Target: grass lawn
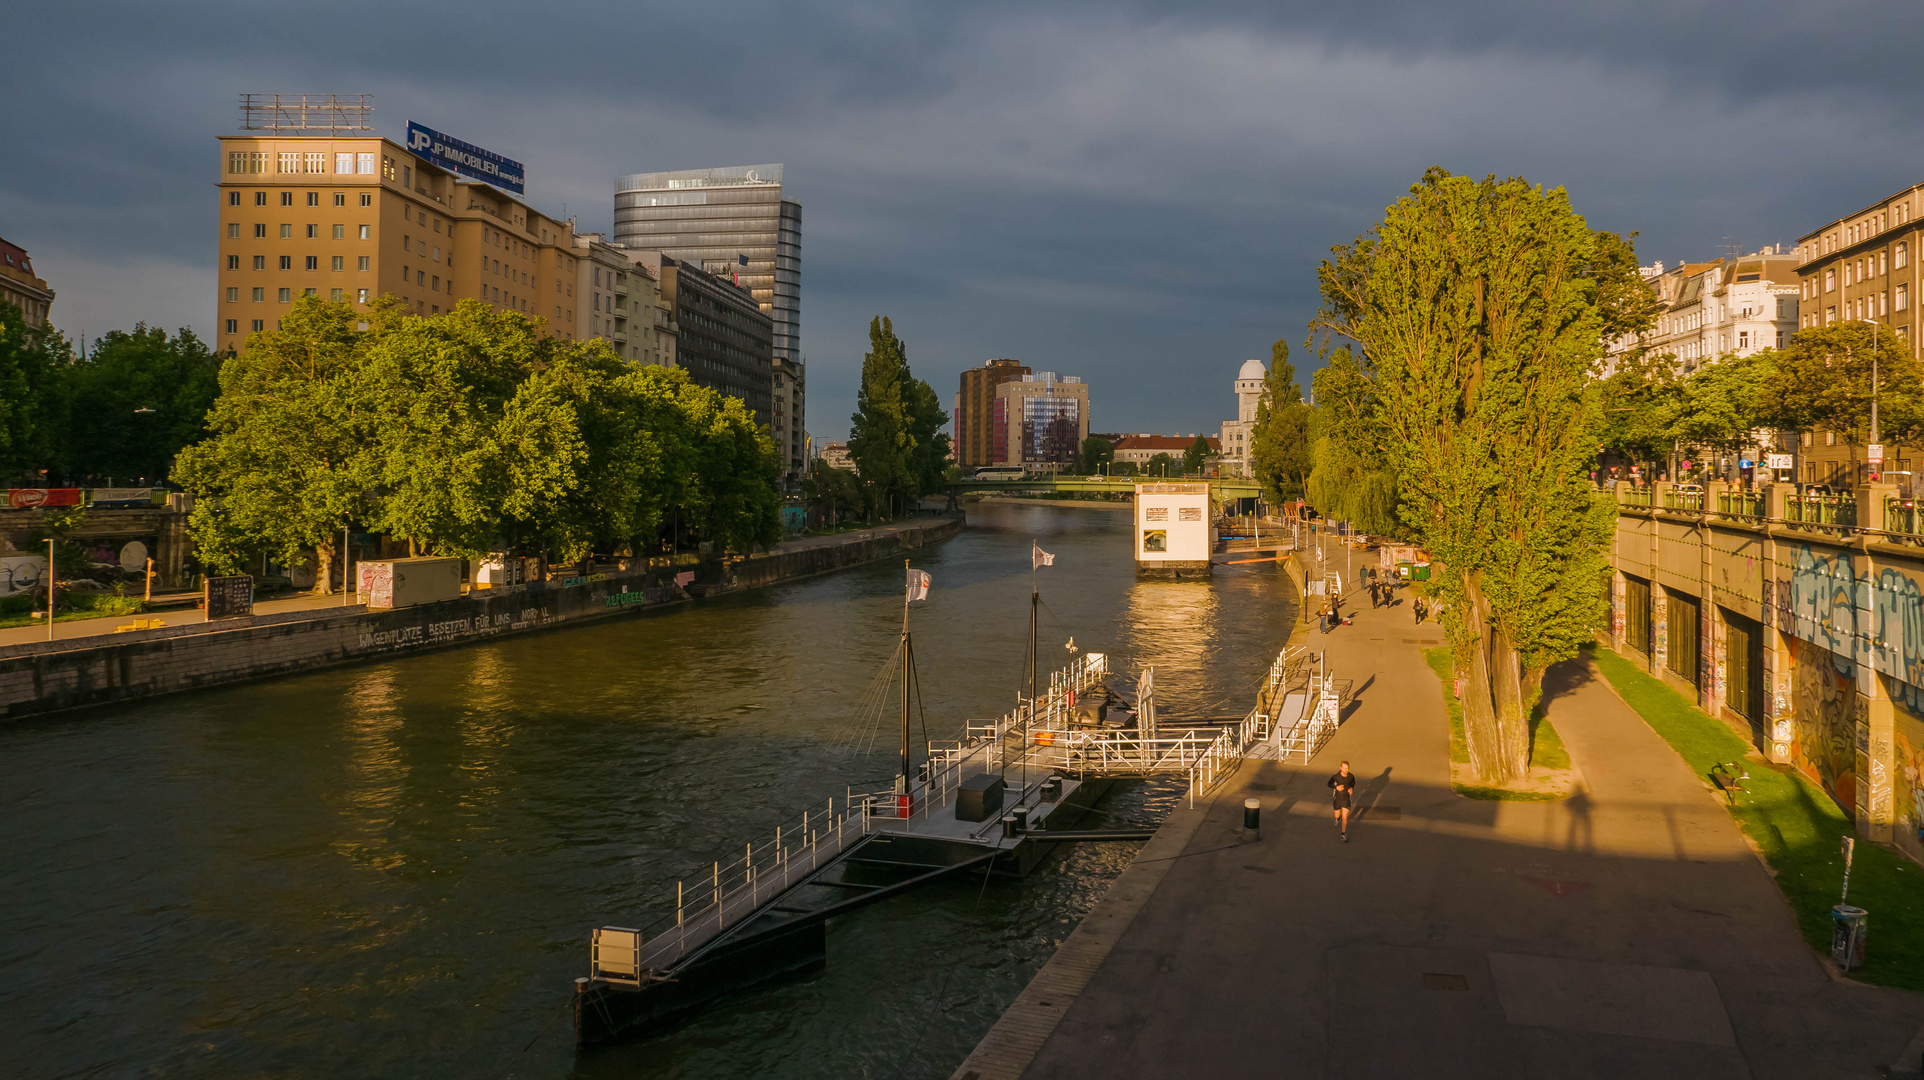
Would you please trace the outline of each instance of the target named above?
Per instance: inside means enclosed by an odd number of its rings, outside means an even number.
[[[1445,646],[1424,650],[1425,661],[1443,684],[1450,727],[1451,762],[1468,765],[1469,761],[1461,705],[1454,693],[1451,649]],[[1568,752],[1554,728],[1544,717],[1540,707],[1531,720],[1531,764],[1561,771],[1572,767]],[[1493,801],[1554,801],[1566,796],[1552,793],[1516,791],[1479,785],[1461,785],[1453,783],[1453,789],[1464,797]]]
[[[1830,907],[1839,901],[1843,871],[1841,839],[1855,832],[1848,817],[1815,783],[1788,767],[1771,766],[1755,755],[1749,743],[1720,721],[1697,709],[1689,700],[1610,650],[1598,648],[1592,658],[1619,695],[1704,779],[1717,762],[1743,761],[1751,775],[1746,791],[1737,793],[1728,808],[1745,834],[1760,850],[1797,918],[1801,933],[1812,947],[1828,955],[1831,938]],[[1924,869],[1888,848],[1860,839],[1856,847],[1850,886],[1850,903],[1868,910],[1870,930],[1866,966],[1852,974],[1870,983],[1924,991]]]
[[[139,596],[120,596],[108,593],[96,593],[56,597],[56,623],[113,616],[131,616],[143,612],[143,602]],[[0,607],[0,629],[31,625],[45,626],[44,619],[32,618],[30,603]]]

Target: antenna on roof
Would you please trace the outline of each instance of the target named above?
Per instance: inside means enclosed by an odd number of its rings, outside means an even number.
[[[336,133],[347,131],[373,131],[369,119],[374,108],[371,94],[240,94],[241,130],[269,131],[283,134]]]

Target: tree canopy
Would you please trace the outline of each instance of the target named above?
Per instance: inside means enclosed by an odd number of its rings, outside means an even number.
[[[862,481],[872,487],[885,515],[890,516],[912,499],[941,490],[950,453],[949,437],[940,430],[949,421],[932,386],[914,377],[907,361],[905,344],[895,335],[890,318],[878,315],[870,324],[870,351],[865,355],[856,409],[851,418],[849,449]]]
[[[1211,460],[1217,456],[1216,450],[1211,447],[1206,437],[1198,435],[1184,452],[1181,465],[1184,474],[1203,472]]]
[[[185,328],[170,338],[164,330],[139,324],[131,332],[111,331],[95,341],[87,357],[75,359],[68,371],[67,448],[62,465],[74,477],[154,481],[167,477],[178,451],[204,437],[207,414],[219,391],[219,362],[209,347]]]
[[[444,315],[414,316],[386,298],[368,310],[303,297],[275,331],[257,334],[222,369],[207,439],[181,452],[176,478],[201,495],[189,524],[202,560],[219,569],[236,568],[250,553],[269,552],[290,560],[305,546],[321,553],[322,582],[342,527],[352,525],[406,539],[418,550],[473,558],[501,549],[550,554],[562,561],[637,541],[650,548],[664,516],[676,513],[690,529],[740,551],[779,535],[774,444],[742,402],[695,385],[678,369],[624,366],[601,341],[577,342],[542,336],[538,321],[466,300]]]
[[[64,438],[64,375],[70,347],[56,331],[28,327],[18,306],[0,301],[0,474],[26,481],[22,486],[38,486],[45,483],[38,470],[55,466],[55,453]]]
[[[1432,588],[1443,602],[1443,619],[1459,671],[1466,675],[1466,735],[1473,767],[1483,778],[1501,783],[1519,776],[1528,765],[1529,719],[1547,665],[1574,654],[1604,613],[1609,502],[1596,498],[1587,478],[1598,426],[1591,376],[1607,331],[1624,323],[1620,312],[1606,310],[1613,296],[1634,295],[1635,258],[1625,260],[1575,213],[1562,189],[1544,190],[1518,178],[1473,180],[1432,167],[1373,231],[1336,250],[1319,272],[1324,305],[1314,326],[1362,347],[1357,370],[1370,384],[1385,457],[1399,484],[1400,518],[1438,561]]]
[[[1265,500],[1275,505],[1304,495],[1313,465],[1310,406],[1302,400],[1286,340],[1279,339],[1272,344],[1272,355],[1251,436],[1249,457],[1252,476],[1260,482]]]
[[[1096,436],[1091,436],[1083,440],[1080,448],[1078,462],[1078,471],[1085,475],[1093,475],[1103,471],[1104,467],[1114,462],[1114,446],[1109,440]]]

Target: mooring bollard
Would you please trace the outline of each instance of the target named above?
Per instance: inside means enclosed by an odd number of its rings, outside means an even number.
[[[1247,830],[1259,832],[1260,813],[1261,803],[1259,799],[1251,797],[1244,801],[1243,827]]]

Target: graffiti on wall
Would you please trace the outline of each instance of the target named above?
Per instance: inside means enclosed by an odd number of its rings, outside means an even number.
[[[1899,709],[1895,732],[1894,835],[1900,845],[1908,848],[1914,856],[1924,852],[1924,718],[1906,709]]]
[[[1856,755],[1854,733],[1857,726],[1857,695],[1849,659],[1804,640],[1796,639],[1793,644],[1792,689],[1793,705],[1789,731],[1790,757],[1796,767],[1814,780],[1842,807],[1855,808]]]

